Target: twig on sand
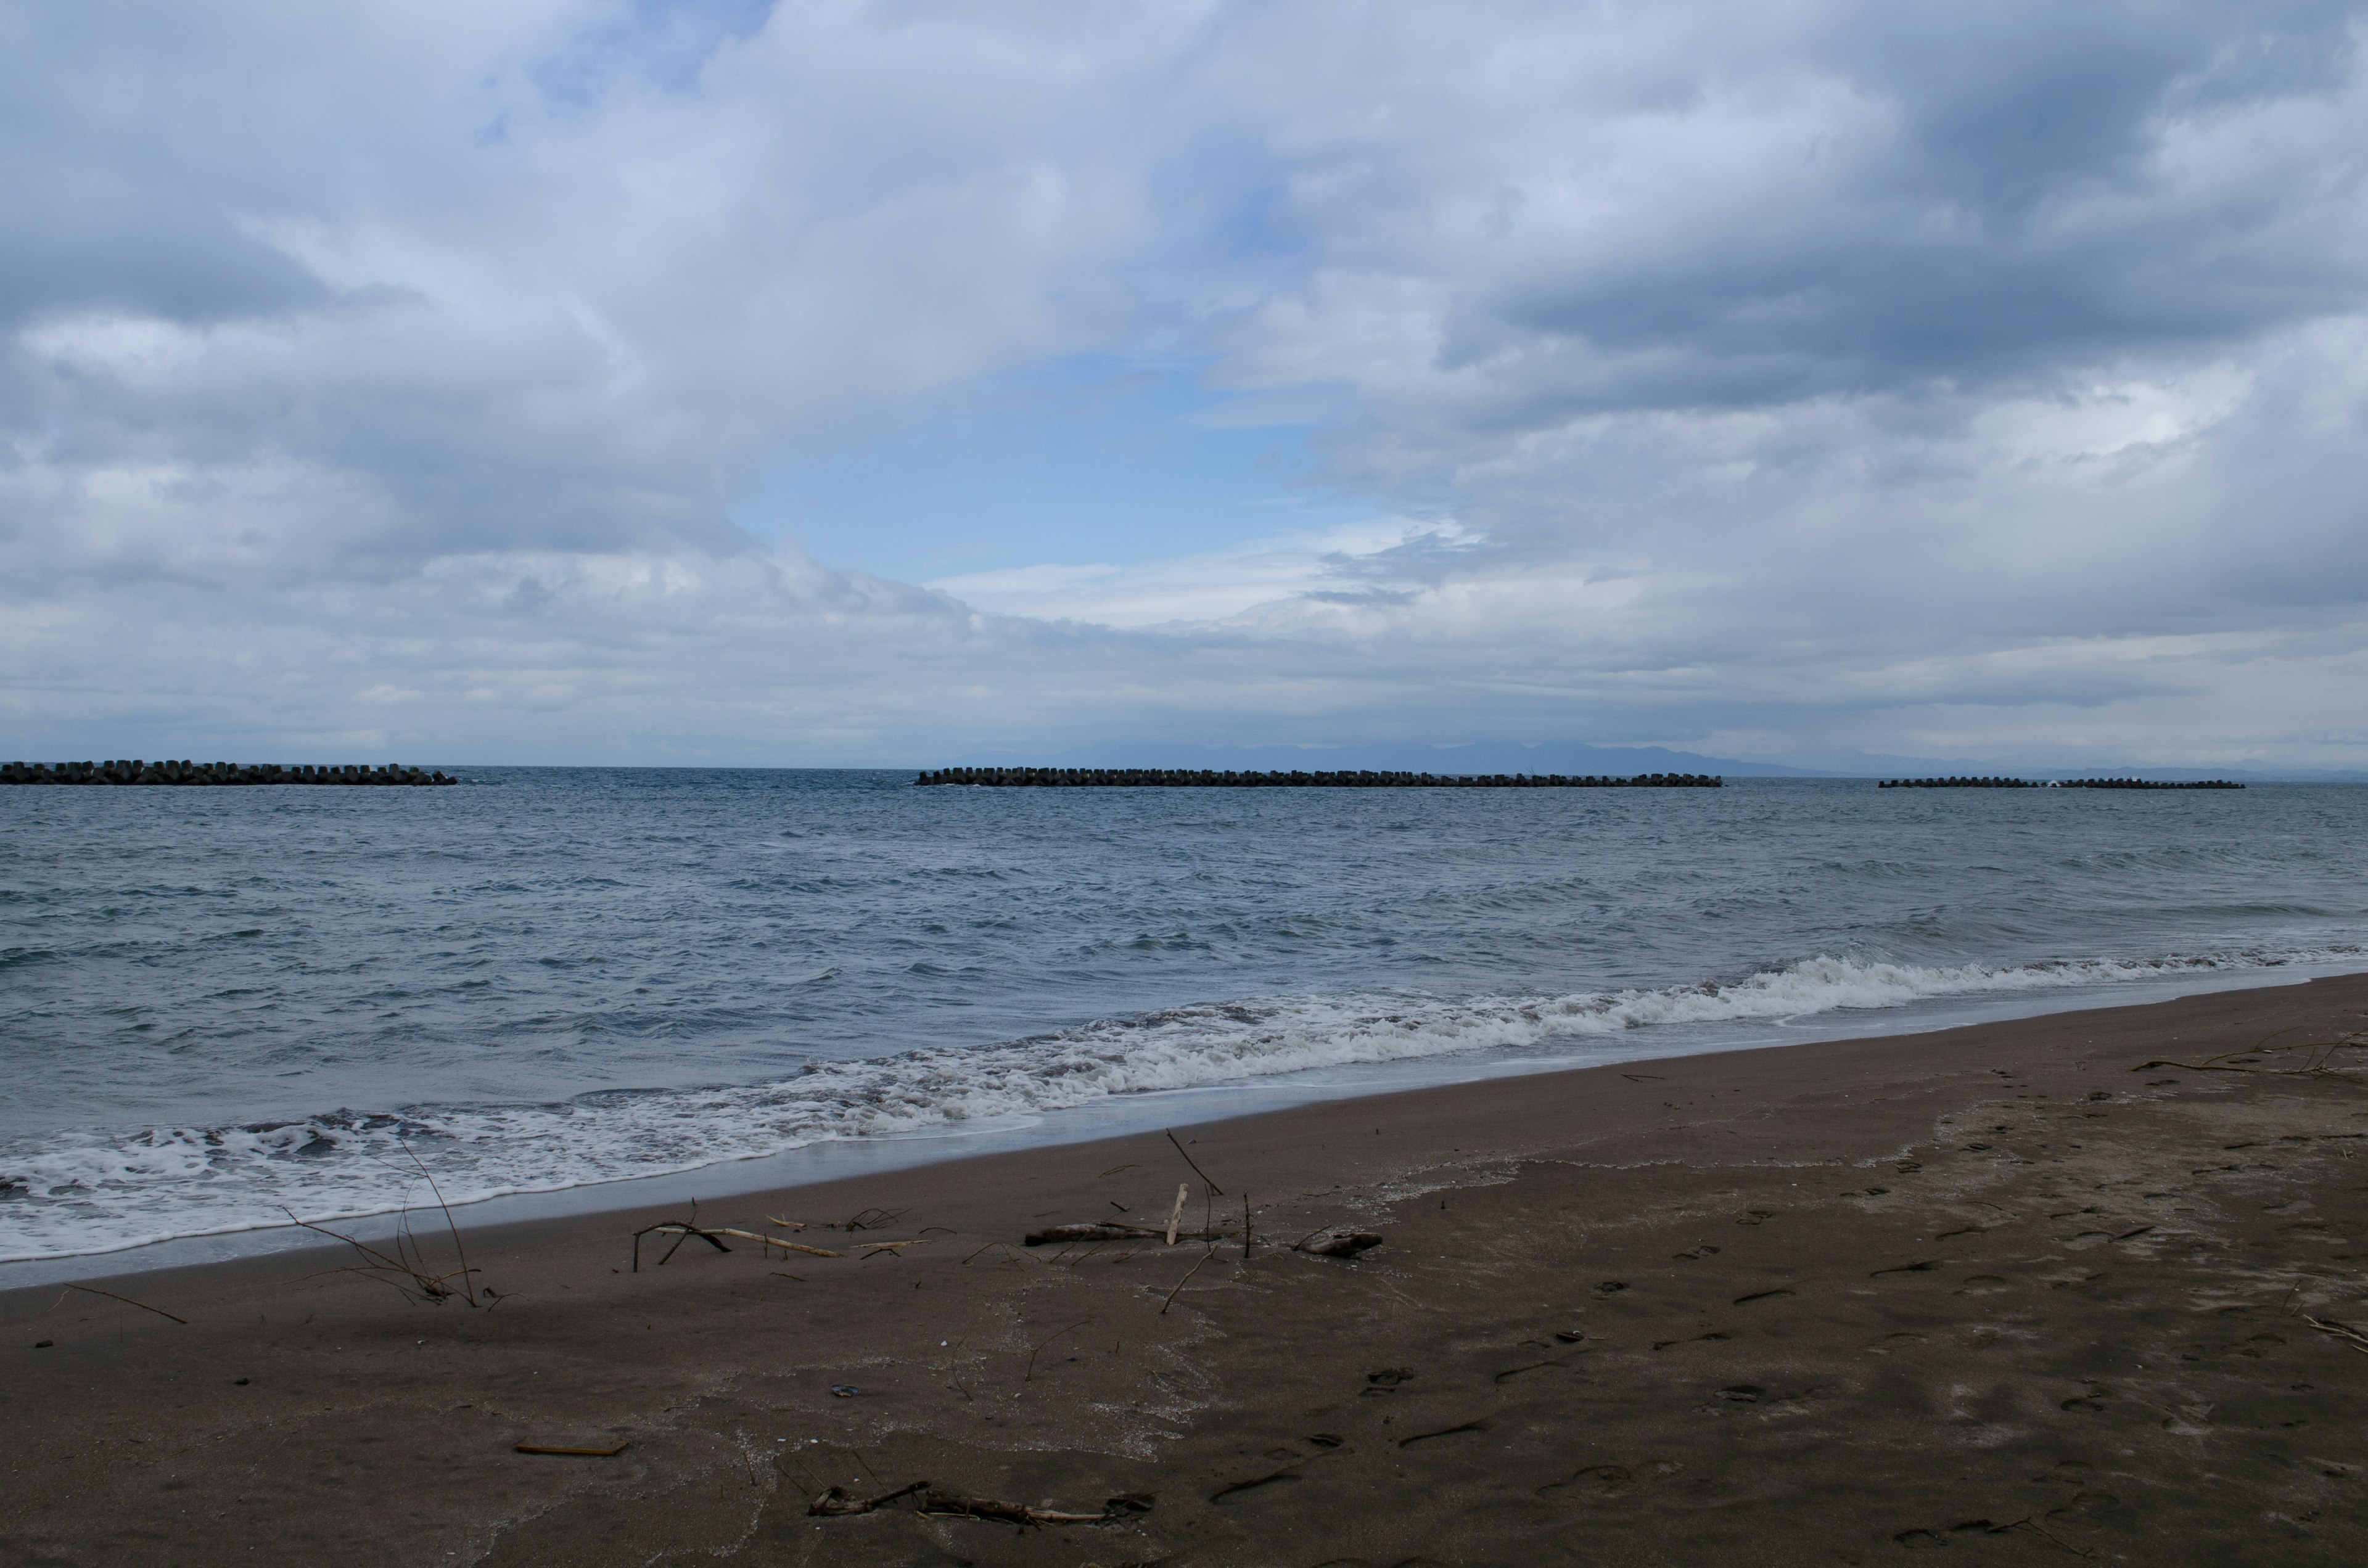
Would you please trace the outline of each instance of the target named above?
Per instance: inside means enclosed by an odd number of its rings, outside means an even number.
[[[949,1360],[949,1375],[953,1388],[968,1402],[973,1402],[974,1397],[960,1379],[956,1365],[957,1357],[967,1343],[967,1335],[956,1342],[950,1350]]]
[[[446,1220],[461,1267],[459,1272],[464,1294],[472,1306],[476,1305],[473,1290],[469,1278],[472,1271],[466,1262],[465,1252],[460,1234],[448,1203],[442,1198],[439,1187],[432,1173],[404,1139],[398,1135],[396,1142],[427,1182]]]
[[[928,1244],[928,1238],[894,1242],[857,1244],[868,1249],[861,1256],[866,1259],[886,1253],[902,1257],[904,1249],[916,1244]]]
[[[1253,1237],[1250,1199],[1246,1190],[1243,1195],[1243,1206],[1244,1221],[1242,1235],[1243,1252],[1243,1260],[1246,1264],[1250,1258]]]
[[[632,1272],[639,1273],[639,1255],[642,1237],[654,1233],[670,1233],[677,1237],[675,1243],[657,1261],[657,1266],[664,1266],[685,1241],[693,1236],[699,1237],[721,1253],[729,1254],[732,1250],[713,1232],[697,1227],[693,1221],[664,1221],[633,1233],[633,1247]]]
[[[809,1504],[808,1514],[814,1517],[844,1517],[866,1514],[874,1511],[885,1504],[928,1489],[931,1483],[925,1479],[867,1499],[856,1500],[841,1487],[833,1485]]]
[[[2059,1547],[2084,1559],[2093,1557],[2093,1551],[2074,1545],[2051,1532],[2034,1517],[2029,1516],[2005,1524],[1991,1526],[1987,1534],[2002,1534],[2019,1528],[2029,1528]]]
[[[1028,1506],[941,1492],[933,1487],[927,1489],[919,1510],[925,1514],[1000,1520],[1026,1526],[1034,1525],[1101,1522],[1114,1517],[1109,1510],[1094,1513],[1066,1512],[1035,1508]]]
[[[2301,1310],[2298,1299],[2301,1290],[2298,1285],[2289,1299],[2288,1314],[2296,1317],[2316,1330],[2347,1344],[2364,1354],[2368,1354],[2368,1333],[2337,1321],[2322,1319]]]
[[[2328,1078],[2357,1083],[2363,1081],[2362,1074],[2339,1063],[2336,1053],[2344,1050],[2368,1051],[2368,1031],[2356,1031],[2340,1039],[2271,1045],[2265,1042],[2251,1048],[2220,1053],[2194,1063],[2157,1058],[2130,1068],[2135,1073],[2170,1067],[2197,1072],[2211,1071]],[[2260,1063],[2257,1060],[2278,1052],[2307,1052],[2299,1067],[2272,1067]],[[2348,1060],[2368,1065],[2368,1059],[2353,1058]]]
[[[64,1287],[65,1291],[77,1291],[108,1298],[166,1318],[177,1324],[187,1326],[187,1320],[165,1311],[112,1292],[80,1285],[69,1284]],[[62,1293],[60,1302],[63,1302],[64,1297]]]
[[[1207,1176],[1176,1138],[1172,1131],[1163,1129],[1165,1134],[1179,1154],[1215,1195],[1224,1196],[1224,1189]]]
[[[525,1454],[575,1457],[612,1457],[624,1451],[631,1444],[626,1441],[621,1441],[612,1447],[604,1448],[563,1446],[520,1443],[514,1446],[514,1451]]]
[[[1093,1320],[1089,1317],[1057,1331],[1033,1346],[1023,1377],[1023,1384],[1032,1381],[1032,1372],[1038,1355],[1055,1339],[1090,1324]]]
[[[1135,1225],[1118,1221],[1098,1221],[1051,1227],[1029,1233],[1023,1239],[1026,1246],[1104,1241],[1160,1239],[1168,1233],[1161,1227]],[[1178,1240],[1212,1240],[1230,1239],[1234,1233],[1217,1230],[1186,1231],[1178,1229],[1175,1233]],[[992,1242],[987,1246],[1005,1244]]]
[[[439,1275],[427,1274],[424,1263],[416,1265],[402,1254],[398,1240],[398,1256],[392,1256],[352,1237],[313,1222],[302,1221],[282,1206],[292,1224],[327,1236],[354,1248],[364,1261],[328,1272],[347,1272],[382,1279],[408,1298],[424,1304],[439,1304],[444,1301],[461,1295],[472,1308],[478,1306],[473,1292],[456,1288],[449,1282],[472,1272],[465,1268]]]
[[[840,1257],[842,1254],[793,1242],[759,1233],[727,1227],[712,1227],[711,1234],[734,1236],[746,1240],[757,1240],[765,1248],[778,1247],[786,1251],[796,1251],[817,1256]]]
[[[1170,1291],[1163,1303],[1159,1315],[1164,1315],[1184,1286],[1214,1255],[1215,1250],[1212,1244],[1209,1248]]]

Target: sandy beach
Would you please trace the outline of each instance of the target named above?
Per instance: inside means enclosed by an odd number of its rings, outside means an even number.
[[[1376,1564],[1879,1562],[1922,1549],[2003,1562],[2351,1563],[2368,1560],[2368,1345],[2342,1329],[2368,1324],[2368,1093],[2351,1080],[2141,1066],[2368,1028],[2368,976],[1927,1033],[1636,1063],[1315,1106],[1103,1142],[988,1156],[700,1206],[699,1224],[776,1235],[833,1256],[653,1234],[677,1209],[461,1230],[478,1301],[418,1301],[332,1248],[0,1296],[10,1438],[0,1487],[0,1560],[24,1564],[207,1564],[338,1557],[367,1563]],[[1024,1245],[1031,1230],[1099,1221],[1164,1230],[1184,1184],[1184,1237]],[[1291,1244],[1337,1226],[1383,1238],[1354,1260],[1307,1256]],[[458,1267],[440,1215],[418,1216],[429,1272]],[[986,1505],[1087,1517],[1024,1524]],[[518,1453],[518,1445],[620,1450],[607,1456]]]

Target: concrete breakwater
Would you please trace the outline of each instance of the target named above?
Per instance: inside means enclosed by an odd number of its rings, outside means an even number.
[[[2099,778],[2044,781],[1988,777],[1952,777],[1880,781],[1878,789],[1992,788],[1997,789],[2051,788],[2070,789],[2170,790],[2244,790],[2244,783],[2226,780],[2181,781],[2157,781],[2130,778]]]
[[[389,764],[377,767],[212,763],[131,760],[48,764],[15,762],[0,765],[0,784],[65,786],[245,786],[275,785],[434,787],[459,784],[459,779],[442,773]]]
[[[1302,772],[1292,771],[1244,772],[1183,769],[996,767],[954,767],[919,774],[915,786],[962,785],[996,787],[1417,788],[1722,788],[1720,777],[1682,774],[1652,774],[1632,777],[1540,775],[1441,775],[1396,771]]]

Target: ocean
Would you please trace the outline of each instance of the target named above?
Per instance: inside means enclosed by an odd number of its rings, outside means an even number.
[[[913,772],[468,768],[456,790],[6,789],[0,800],[0,1260],[56,1258],[391,1211],[424,1200],[426,1174],[452,1204],[692,1172],[718,1192],[743,1168],[792,1180],[796,1151],[896,1146],[906,1158],[1222,1115],[1281,1102],[1562,1065],[1914,1028],[2368,967],[2368,786],[2260,785],[2240,791],[1878,790],[1873,781],[1738,779],[1717,790],[1531,790],[913,788]]]

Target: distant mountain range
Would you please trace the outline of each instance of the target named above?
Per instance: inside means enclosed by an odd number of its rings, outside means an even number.
[[[2034,778],[2137,776],[2171,780],[2224,778],[2242,781],[2368,782],[2368,772],[2351,770],[2161,767],[2110,763],[2035,765],[1854,753],[1820,754],[1800,766],[1721,757],[1656,746],[1601,746],[1577,743],[1525,744],[1500,742],[1442,746],[1398,744],[1333,747],[1275,745],[1226,746],[1165,743],[1107,743],[1054,753],[984,751],[951,757],[931,766],[998,767],[1149,767],[1324,771],[1397,769],[1438,773],[1539,773],[1632,775],[1657,772],[1705,773],[1735,778],[1878,778],[2005,775]]]

